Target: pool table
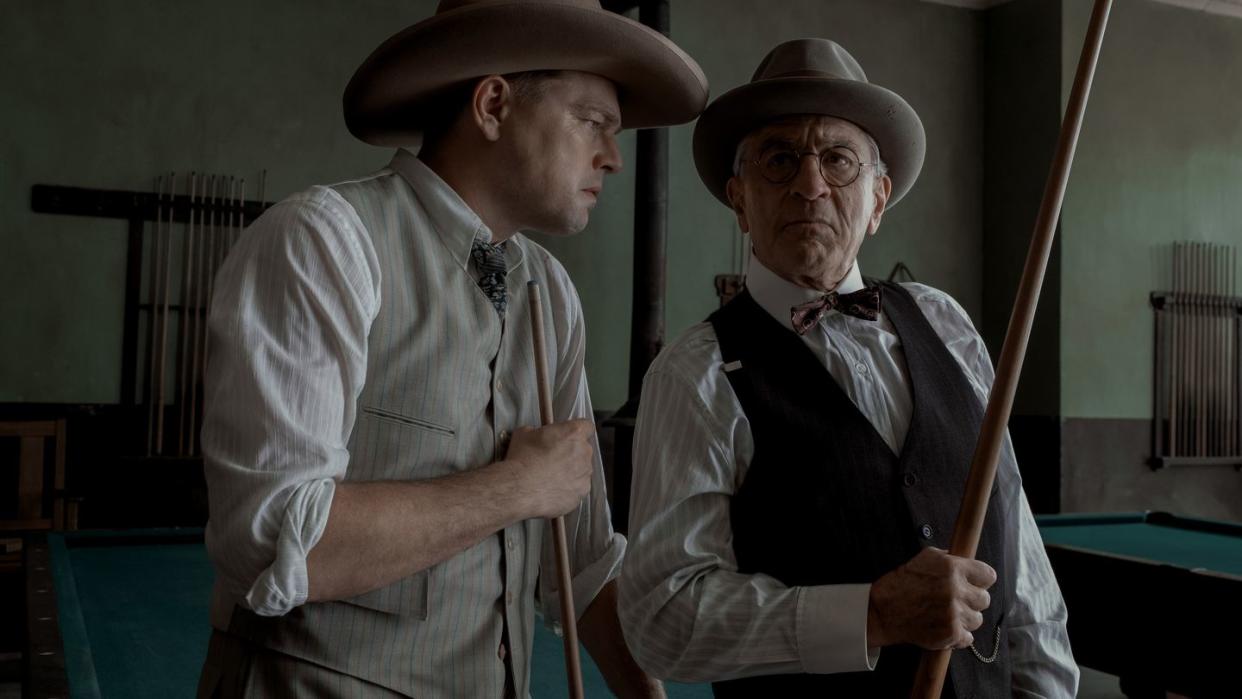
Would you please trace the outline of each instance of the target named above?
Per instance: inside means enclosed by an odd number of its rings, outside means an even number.
[[[1122,677],[1122,690],[1132,697],[1162,696],[1164,689],[1193,697],[1242,697],[1242,524],[1178,517],[1164,512],[1121,514],[1075,514],[1044,516],[1036,518],[1069,612],[1068,629],[1076,660],[1082,665]]]
[[[42,699],[123,697],[127,699],[193,697],[209,638],[209,599],[214,574],[206,553],[201,529],[122,530],[118,531],[87,531],[30,535],[25,541],[27,646],[23,696]],[[532,664],[532,696],[543,698],[567,695],[561,640],[537,623]],[[586,652],[581,653],[587,697],[608,696],[603,679]],[[706,699],[711,696],[709,685],[667,684],[669,699]]]

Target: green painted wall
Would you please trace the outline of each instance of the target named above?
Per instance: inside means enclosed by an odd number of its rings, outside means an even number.
[[[1156,257],[1158,249],[1180,239],[1242,245],[1242,21],[1140,0],[1131,0],[1114,4],[1062,213],[1061,406],[1065,418],[1151,418],[1153,321],[1147,295],[1160,286],[1167,272]],[[1063,11],[1062,105],[1067,100],[1092,5],[1086,0],[1064,0]]]
[[[387,152],[353,141],[340,118],[340,91],[357,64],[380,40],[433,12],[433,0],[346,0],[174,3],[146,1],[125,4],[18,2],[0,5],[0,78],[6,86],[6,107],[0,114],[0,356],[0,402],[114,402],[119,396],[125,226],[124,222],[34,214],[29,211],[30,186],[39,183],[136,190],[149,188],[159,172],[191,170],[253,176],[266,167],[269,198],[372,171],[387,162]],[[856,55],[872,79],[905,95],[925,119],[930,147],[922,179],[862,250],[863,271],[882,277],[901,259],[924,281],[948,290],[977,318],[981,308],[982,67],[983,13],[907,0],[784,0],[773,4],[740,0],[673,0],[673,38],[702,63],[716,95],[747,80],[762,56],[779,41],[815,35],[837,39]],[[567,265],[581,292],[589,327],[588,366],[597,408],[615,408],[623,402],[627,380],[633,192],[632,168],[610,180],[587,232],[573,239],[545,241]],[[670,338],[714,309],[713,275],[732,271],[735,234],[730,213],[705,192],[690,163],[690,126],[671,131],[667,330]],[[623,137],[623,155],[632,167],[633,134]]]
[[[193,170],[247,176],[252,184],[259,170],[268,168],[268,198],[280,197],[314,183],[334,181],[383,166],[387,153],[354,141],[344,129],[339,108],[341,90],[358,62],[389,34],[431,12],[435,2],[226,1],[207,3],[130,2],[123,4],[66,2],[11,2],[0,5],[0,81],[6,86],[5,107],[0,112],[0,363],[0,401],[107,402],[118,401],[126,224],[122,221],[33,214],[30,210],[30,186],[39,183],[128,190],[150,189],[157,173]]]

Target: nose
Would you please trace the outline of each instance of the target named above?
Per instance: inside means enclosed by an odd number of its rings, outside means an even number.
[[[603,169],[606,173],[614,174],[622,170],[623,165],[621,153],[615,135],[611,134],[605,134],[603,147],[597,152],[594,164],[595,169]]]
[[[799,168],[794,178],[790,183],[791,191],[795,194],[807,200],[812,200],[831,194],[831,188],[822,175],[817,153],[804,153],[799,160]]]

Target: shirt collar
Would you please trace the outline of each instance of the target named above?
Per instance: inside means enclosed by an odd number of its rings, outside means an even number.
[[[791,310],[794,306],[814,300],[822,296],[824,292],[799,286],[790,282],[776,274],[759,261],[752,248],[745,284],[753,299],[767,312],[785,327],[793,329]],[[856,260],[850,270],[834,291],[845,294],[860,290],[865,286]]]
[[[492,233],[479,217],[448,183],[416,156],[405,148],[397,150],[388,167],[400,175],[408,182],[436,232],[459,266],[466,270],[469,263],[474,240],[479,239],[485,242],[492,242]],[[508,269],[512,270],[524,261],[524,250],[520,234],[510,238],[505,246]]]

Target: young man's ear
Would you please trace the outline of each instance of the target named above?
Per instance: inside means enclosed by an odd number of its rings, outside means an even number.
[[[471,97],[470,112],[473,121],[485,139],[493,142],[499,139],[501,127],[511,112],[513,95],[512,88],[506,79],[499,75],[489,75],[477,83]]]
[[[740,178],[736,176],[730,178],[726,184],[726,194],[737,219],[738,225],[742,233],[749,233],[749,226],[746,214],[746,209],[744,191]]]

